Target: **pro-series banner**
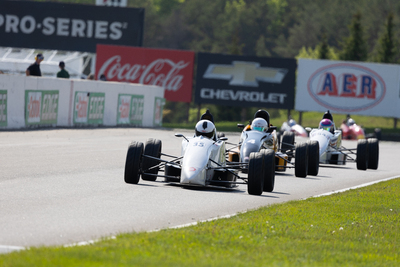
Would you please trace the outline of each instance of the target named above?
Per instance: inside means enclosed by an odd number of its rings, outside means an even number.
[[[364,63],[363,62],[320,60],[300,59],[298,69],[296,100],[295,109],[301,111],[324,111],[329,110],[337,113],[392,117],[400,118],[400,66],[392,64]]]
[[[11,47],[19,47],[73,51],[96,52],[96,43],[121,45],[141,46],[143,38],[144,8],[126,8],[86,5],[53,3],[49,2],[17,1],[6,1],[0,1],[0,46]]]
[[[294,92],[296,63],[296,59],[276,58],[215,54],[205,53],[198,53],[197,62],[197,70],[195,100],[196,103],[207,103],[233,106],[256,107],[263,107],[285,109],[293,109],[294,105]]]
[[[192,95],[193,73],[193,69],[195,53],[191,51],[185,51],[162,49],[145,48],[121,46],[97,45],[96,74],[97,80],[103,73],[106,77],[107,81],[114,81],[136,83],[150,85],[156,85],[165,89],[165,98],[170,101],[187,102],[191,102]]]

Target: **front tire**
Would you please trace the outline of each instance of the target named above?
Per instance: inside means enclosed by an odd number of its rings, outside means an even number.
[[[374,169],[374,170],[378,169],[379,155],[379,146],[378,139],[372,138],[370,139],[368,139],[368,164],[367,168],[370,169]]]
[[[304,143],[297,144],[295,150],[295,176],[304,178],[307,176],[308,170],[308,148],[307,143],[302,142]]]
[[[252,152],[249,157],[248,178],[248,193],[251,195],[261,195],[263,191],[264,181],[264,175],[263,160],[264,158],[262,153],[258,152]]]
[[[266,192],[272,192],[274,188],[275,176],[275,152],[271,149],[265,149],[260,152],[263,154],[264,159],[264,163],[263,167],[264,171],[264,180],[263,191]]]
[[[359,170],[366,170],[368,166],[368,141],[365,139],[359,139],[357,145],[357,153],[356,151],[357,156],[356,161],[358,171]]]
[[[140,176],[140,167],[144,148],[143,143],[139,142],[132,142],[128,149],[127,153],[124,178],[125,182],[129,184],[136,184],[139,182]]]
[[[152,181],[156,181],[157,177],[157,176],[154,175],[157,174],[159,169],[159,167],[153,167],[158,165],[160,163],[157,160],[145,157],[145,156],[149,156],[157,158],[161,158],[161,147],[162,145],[160,140],[150,138],[146,143],[144,151],[144,156],[142,162],[142,178],[143,180]],[[155,174],[153,175],[149,175],[144,173]]]
[[[308,175],[317,176],[319,171],[319,142],[315,140],[310,140],[307,142],[308,148],[308,171],[307,173]]]

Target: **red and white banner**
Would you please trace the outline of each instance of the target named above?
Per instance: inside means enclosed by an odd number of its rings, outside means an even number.
[[[162,86],[165,90],[165,98],[170,101],[183,102],[191,102],[192,97],[193,75],[193,70],[195,53],[191,51],[186,51],[133,47],[106,45],[97,45],[96,68],[96,79],[99,79],[100,75],[105,74],[107,81],[111,81],[126,82]]]
[[[295,103],[295,109],[299,111],[324,111],[329,110],[334,113],[351,114],[392,117],[399,117],[400,91],[399,85],[400,79],[400,66],[392,64],[364,63],[364,62],[340,61],[300,59],[298,65],[297,85]]]

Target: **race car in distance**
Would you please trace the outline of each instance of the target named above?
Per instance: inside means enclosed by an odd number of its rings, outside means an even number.
[[[280,133],[282,134],[285,132],[294,132],[296,136],[308,137],[308,133],[301,125],[297,124],[295,120],[291,118],[286,122],[287,121],[283,122],[283,123],[280,129]]]
[[[319,154],[318,142],[312,141],[305,143],[294,144],[294,140],[295,136],[293,132],[284,132],[280,149],[278,149],[278,143],[276,131],[277,127],[273,126],[269,123],[269,113],[264,110],[257,110],[251,123],[245,127],[243,124],[238,124],[239,128],[243,129],[240,138],[239,144],[229,150],[228,158],[230,166],[240,167],[242,172],[247,172],[247,166],[251,153],[255,152],[270,153],[275,159],[273,166],[268,166],[267,170],[274,174],[275,172],[284,171],[288,168],[295,168],[295,177],[305,177],[308,175],[317,175],[319,168]],[[295,162],[290,161],[294,156]]]
[[[358,170],[374,169],[378,169],[379,155],[379,144],[377,138],[365,139],[358,139],[357,148],[353,149],[347,149],[341,145],[342,137],[342,130],[336,130],[332,117],[328,110],[324,115],[317,129],[306,128],[310,133],[310,140],[319,142],[319,151],[320,157],[319,162],[323,164],[329,164],[344,165],[348,162],[355,162]]]
[[[363,128],[355,123],[355,122],[352,118],[348,117],[347,119],[343,121],[340,127],[342,134],[343,139],[350,140],[366,139],[365,138],[365,132]]]
[[[183,138],[180,156],[175,156],[162,153],[161,150],[162,145],[160,140],[154,139],[149,139],[145,146],[140,142],[132,142],[128,149],[126,158],[124,179],[127,184],[138,184],[141,175],[143,180],[154,181],[159,177],[164,178],[166,182],[174,183],[188,187],[195,186],[199,187],[214,186],[229,188],[237,187],[238,184],[247,184],[247,190],[250,195],[261,195],[265,188],[270,189],[273,182],[270,173],[266,171],[266,166],[270,166],[274,161],[270,154],[258,152],[250,155],[248,163],[248,177],[242,177],[238,175],[238,169],[230,167],[226,161],[226,149],[225,145],[226,137],[217,138],[214,123],[207,119],[203,119],[196,124],[194,137],[186,137],[181,134],[175,134],[175,136]],[[160,157],[162,156],[171,159],[171,161]]]
[[[359,125],[351,118],[349,114],[348,114],[346,118],[342,123],[340,127],[342,131],[342,138],[345,140],[355,140],[362,139],[377,138],[379,141],[381,138],[381,129],[377,128],[375,128],[373,133],[366,133],[362,126]]]

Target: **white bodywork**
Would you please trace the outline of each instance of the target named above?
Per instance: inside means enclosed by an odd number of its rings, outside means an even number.
[[[285,131],[294,132],[296,136],[308,137],[307,132],[301,125],[297,124],[291,126],[286,122],[284,122],[281,127],[281,131]]]
[[[274,148],[274,137],[275,131],[272,133],[261,132],[261,131],[250,130],[248,131],[243,131],[241,135],[240,142],[241,143],[240,150],[240,162],[249,162],[249,157],[251,152],[259,152],[263,146],[263,145],[267,148],[276,150]]]
[[[310,133],[310,140],[315,140],[319,142],[319,147],[320,163],[333,163],[332,160],[335,156],[334,164],[344,165],[345,163],[346,155],[338,151],[341,145],[342,132],[340,130],[336,130],[332,133],[323,129],[313,129]]]
[[[210,169],[210,167],[226,167],[226,162],[225,155],[226,151],[225,146],[225,142],[221,141],[222,140],[215,141],[202,136],[198,136],[182,141],[182,157],[181,172],[180,183],[186,185],[206,186],[213,177],[216,169]],[[218,162],[220,166],[214,163],[214,162]]]

